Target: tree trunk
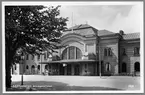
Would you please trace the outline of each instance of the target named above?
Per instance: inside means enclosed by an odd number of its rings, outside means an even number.
[[[12,83],[11,78],[11,69],[12,63],[14,52],[11,51],[11,53],[7,47],[6,49],[6,61],[5,59],[6,64],[5,68],[6,72],[6,77],[5,75],[6,81],[6,88],[11,88],[11,81]]]
[[[11,88],[11,65],[8,64],[11,64],[6,62],[6,88]],[[8,62],[9,62],[9,61],[8,60]]]

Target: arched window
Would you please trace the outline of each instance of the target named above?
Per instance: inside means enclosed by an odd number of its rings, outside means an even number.
[[[67,59],[67,48],[63,51],[62,55],[62,59]]]
[[[76,59],[81,59],[82,57],[82,53],[80,49],[78,48],[76,48]]]
[[[69,59],[75,59],[75,47],[71,46],[70,48],[69,46]]]
[[[127,68],[126,63],[122,63],[122,72],[126,73],[127,72]]]
[[[26,69],[29,69],[29,66],[27,64]]]
[[[126,49],[124,48],[122,48],[122,55],[126,55]]]
[[[139,72],[140,70],[140,63],[138,62],[137,61],[134,65],[134,67],[135,71]]]
[[[82,53],[80,49],[76,47],[72,46],[67,48],[63,51],[62,55],[62,59],[81,59],[82,57]]]
[[[104,67],[106,67],[106,71],[111,71],[111,66],[109,62],[105,64],[107,65]]]
[[[34,69],[35,67],[33,64],[31,68]]]

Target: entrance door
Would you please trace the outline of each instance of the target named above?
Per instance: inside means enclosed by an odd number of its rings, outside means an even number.
[[[31,67],[31,74],[35,74],[35,66],[33,64]]]
[[[71,64],[68,64],[67,67],[67,75],[71,75]]]
[[[127,69],[126,63],[122,63],[122,72],[125,73],[127,72],[126,68]]]
[[[76,66],[75,64],[74,71],[74,75],[79,75],[80,74],[80,70],[78,69],[80,69],[80,65],[78,63]]]
[[[136,72],[140,72],[140,64],[141,63],[137,62],[134,64],[134,68]]]
[[[64,65],[60,64],[59,69],[59,73],[60,75],[64,75],[64,71],[65,71],[63,66]]]

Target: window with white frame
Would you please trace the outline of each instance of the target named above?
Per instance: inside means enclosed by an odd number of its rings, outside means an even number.
[[[134,47],[134,55],[139,55],[140,53],[140,48],[138,47]]]
[[[104,51],[104,56],[112,56],[112,49],[110,48],[105,48]]]
[[[108,56],[112,56],[112,52],[111,48],[108,48]]]
[[[110,71],[111,71],[111,66],[109,62],[107,63],[106,63],[105,67],[107,72]]]

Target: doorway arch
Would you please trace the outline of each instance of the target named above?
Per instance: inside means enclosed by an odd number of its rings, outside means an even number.
[[[139,62],[135,62],[134,67],[134,69],[136,72],[140,72],[140,63]]]
[[[127,72],[127,66],[125,62],[123,63],[122,64],[122,72],[125,73]]]
[[[31,73],[34,74],[35,74],[35,66],[33,64],[31,67]]]

